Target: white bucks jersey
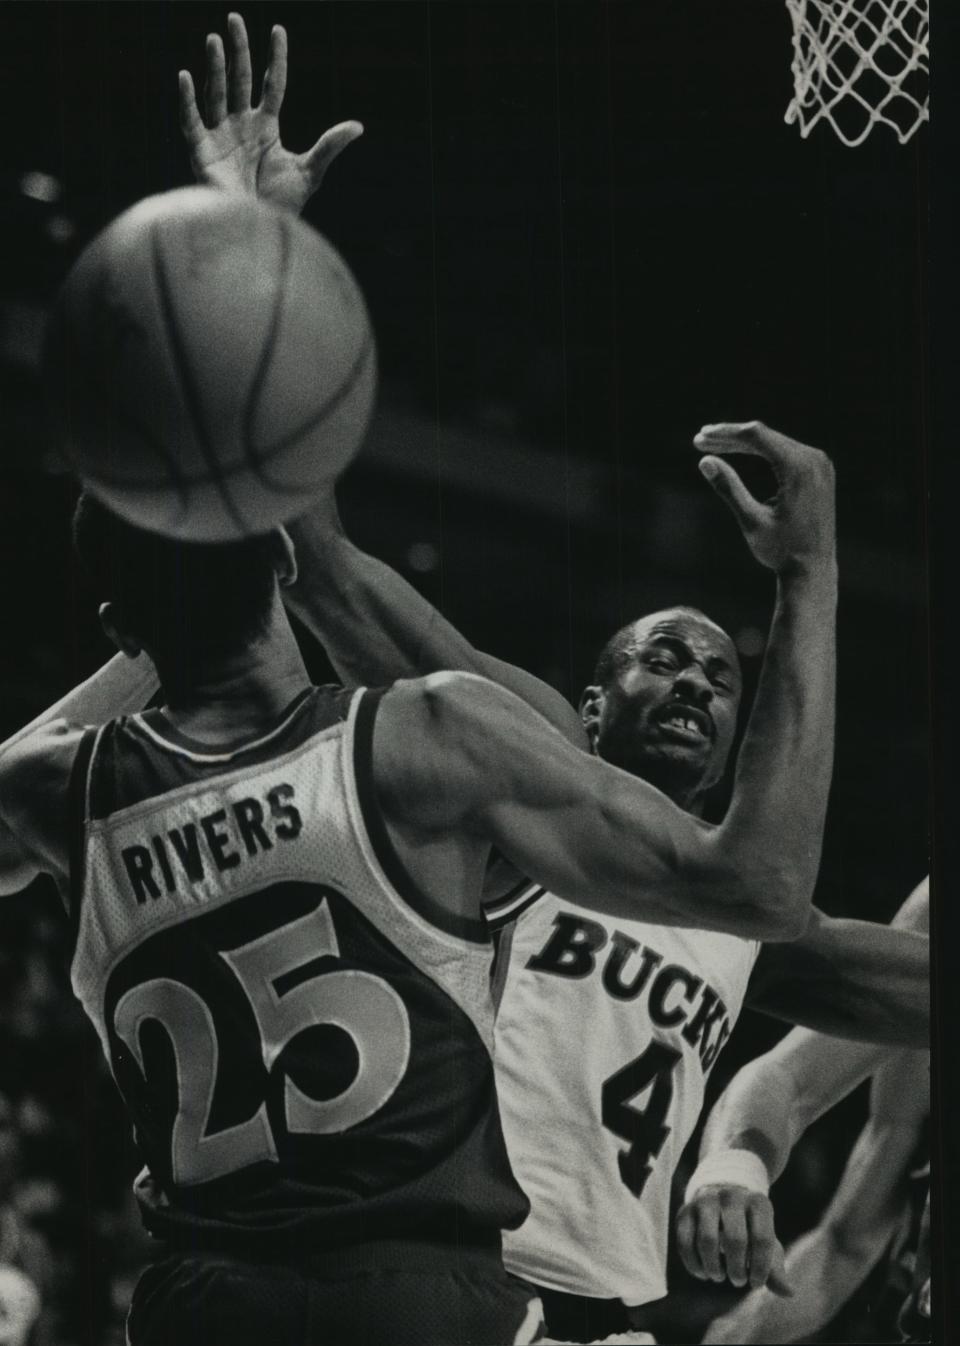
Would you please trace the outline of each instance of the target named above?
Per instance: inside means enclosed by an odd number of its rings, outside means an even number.
[[[523,909],[513,925],[503,928],[495,1060],[502,1121],[513,1171],[531,1202],[531,1214],[520,1228],[504,1237],[504,1258],[509,1270],[543,1287],[638,1305],[664,1296],[672,1177],[703,1106],[705,1079],[737,1019],[759,944],[723,934],[602,917],[548,894]]]

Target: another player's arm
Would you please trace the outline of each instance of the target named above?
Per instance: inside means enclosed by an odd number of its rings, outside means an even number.
[[[746,424],[704,427],[693,442],[703,456],[699,469],[732,511],[756,560],[777,575],[776,602],[758,689],[736,767],[733,794],[723,826],[724,839],[741,855],[753,843],[765,851],[771,867],[771,878],[790,892],[793,937],[804,928],[818,868],[828,795],[832,774],[835,686],[836,567],[833,468],[826,455],[754,422]],[[748,453],[765,458],[778,483],[773,499],[762,503],[754,499],[722,455]],[[797,881],[790,887],[786,871],[794,871]]]
[[[249,42],[241,15],[230,13],[227,24],[227,51],[219,34],[207,35],[204,99],[206,123],[198,108],[192,77],[187,69],[179,72],[180,122],[196,180],[201,184],[256,197],[298,214],[319,188],[331,164],[348,144],[361,135],[364,127],[354,119],[337,124],[324,133],[307,152],[298,154],[285,149],[280,140],[279,117],[287,82],[287,34],[280,24],[271,29],[270,53],[257,106],[251,105],[253,82]]]
[[[767,1286],[756,1289],[710,1325],[703,1341],[711,1343],[775,1343],[806,1339],[826,1325],[864,1281],[910,1213],[908,1171],[929,1107],[929,1061],[925,1052],[897,1051],[888,1055],[873,1076],[870,1116],[853,1147],[838,1188],[817,1225],[787,1250],[784,1275],[793,1292],[789,1299],[778,1295]],[[829,1052],[847,1056],[849,1044],[835,1044],[822,1040],[810,1069],[821,1070]]]
[[[588,746],[580,718],[563,696],[534,676],[477,650],[392,568],[353,545],[343,532],[332,493],[289,529],[296,546],[299,578],[284,594],[285,603],[325,647],[341,680],[348,686],[376,686],[445,669],[476,673],[490,678],[518,694],[580,746]],[[287,79],[287,37],[282,25],[272,28],[270,53],[259,106],[251,107],[252,72],[248,40],[242,17],[230,14],[227,31],[228,63],[222,38],[211,33],[206,40],[205,123],[198,110],[192,78],[188,71],[180,71],[181,124],[196,178],[201,183],[244,194],[299,212],[320,186],[332,161],[363,129],[358,121],[343,122],[327,131],[305,155],[293,155],[280,144],[278,119]]]
[[[840,1037],[924,1049],[929,1041],[929,941],[925,935],[858,920],[832,919],[815,910],[806,932],[787,947],[773,943],[762,948],[746,995],[749,1006],[778,1018]]]
[[[101,724],[115,716],[142,709],[157,691],[159,685],[155,669],[147,655],[143,654],[133,659],[119,653],[92,675],[0,745],[0,771],[14,746],[34,736],[37,730],[60,720],[83,724]],[[36,858],[0,813],[0,895],[19,891],[35,878],[38,871]]]
[[[384,813],[394,828],[424,849],[462,835],[492,844],[520,870],[562,897],[608,914],[724,931],[748,937],[788,937],[795,933],[796,912],[808,899],[809,873],[786,872],[742,823],[732,832],[687,814],[649,784],[579,750],[519,698],[483,678],[451,673],[394,685],[381,699],[374,738],[374,771]]]
[[[9,840],[11,865],[0,873],[0,893],[16,891],[40,873],[48,873],[62,880],[68,876],[67,841],[70,831],[67,813],[68,783],[76,754],[84,732],[59,719],[37,726],[27,735],[19,735],[0,752],[0,835]]]
[[[482,675],[521,697],[580,748],[588,745],[581,718],[561,694],[528,672],[478,650],[390,566],[358,549],[344,533],[332,494],[289,527],[296,549],[298,573],[297,583],[284,590],[284,602],[323,645],[345,685],[381,686],[399,677],[414,678],[445,669]]]
[[[727,1275],[737,1285],[761,1286],[782,1255],[774,1233],[772,1206],[763,1189],[779,1177],[797,1140],[811,1124],[889,1060],[880,1079],[894,1079],[897,1070],[915,1070],[917,1061],[926,1061],[926,1053],[898,1052],[894,1056],[881,1044],[837,1041],[801,1027],[786,1036],[773,1050],[742,1068],[712,1110],[701,1141],[700,1160],[711,1166],[693,1176],[677,1224],[678,1249],[691,1273],[720,1281]],[[920,938],[928,933],[929,905],[928,880],[923,880],[904,903],[891,924]],[[754,1163],[759,1163],[762,1177],[755,1191],[744,1185]],[[891,1099],[873,1109],[879,1125],[892,1114]],[[882,1137],[885,1154],[901,1143],[903,1137]],[[734,1170],[746,1161],[740,1181],[727,1170],[732,1154]],[[775,1291],[784,1287],[776,1275],[769,1282]],[[872,1148],[876,1136],[863,1141]],[[924,1107],[925,1089],[918,1091]]]

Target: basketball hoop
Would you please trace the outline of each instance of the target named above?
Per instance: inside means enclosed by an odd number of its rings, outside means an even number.
[[[876,124],[883,123],[894,130],[901,145],[907,142],[921,124],[929,119],[928,101],[929,39],[928,0],[785,0],[793,24],[793,59],[794,95],[784,120],[798,123],[801,136],[807,138],[818,121],[827,120],[843,143],[853,147],[863,142]]]

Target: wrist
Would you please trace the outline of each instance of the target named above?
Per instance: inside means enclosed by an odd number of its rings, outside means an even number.
[[[838,578],[838,568],[835,550],[821,554],[788,558],[777,571],[777,578],[781,583],[789,585],[814,583],[835,586]]]
[[[752,1150],[730,1148],[713,1152],[702,1158],[685,1188],[684,1203],[690,1202],[701,1188],[713,1185],[742,1187],[765,1196],[769,1193],[769,1175],[763,1160]]]

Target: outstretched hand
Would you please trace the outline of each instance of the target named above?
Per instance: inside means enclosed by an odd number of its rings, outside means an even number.
[[[734,515],[756,560],[780,574],[794,566],[815,566],[833,562],[835,554],[834,469],[826,454],[756,422],[704,426],[692,441],[702,456],[699,465],[700,471]],[[775,495],[768,501],[759,501],[750,493],[733,467],[722,458],[727,454],[749,454],[761,457],[771,466],[778,485]]]
[[[192,169],[199,183],[248,194],[299,214],[321,183],[332,162],[364,130],[358,121],[345,121],[331,128],[304,154],[296,154],[282,147],[278,123],[287,79],[287,39],[285,29],[277,24],[271,31],[270,54],[258,106],[251,105],[252,71],[249,45],[244,21],[238,13],[228,15],[229,63],[219,34],[209,34],[206,42],[205,121],[199,113],[193,80],[188,70],[179,72],[180,123],[190,153]]]

